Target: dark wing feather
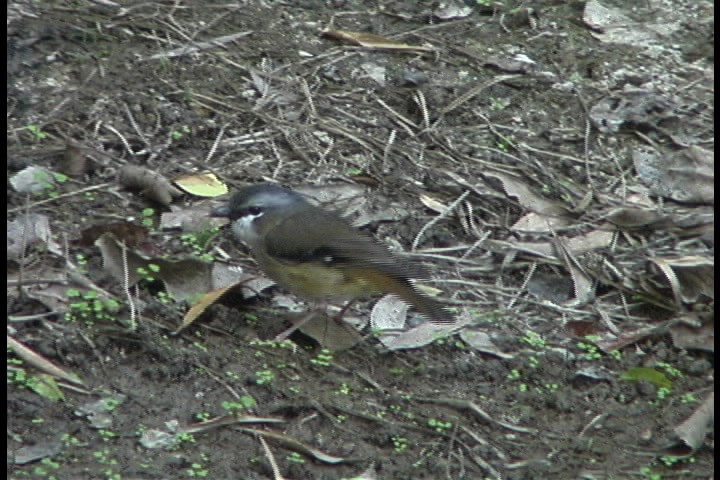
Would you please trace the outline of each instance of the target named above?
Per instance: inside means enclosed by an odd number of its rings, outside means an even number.
[[[292,263],[317,262],[332,264],[375,268],[388,275],[398,278],[422,278],[422,270],[414,261],[391,254],[388,249],[374,240],[369,236],[355,229],[341,218],[334,214],[318,208],[313,208],[312,215],[290,216],[273,227],[272,241],[267,242],[266,247],[269,254]],[[322,235],[328,231],[334,232],[330,235]]]

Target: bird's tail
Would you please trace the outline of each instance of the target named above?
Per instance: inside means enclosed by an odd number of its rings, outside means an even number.
[[[456,320],[452,313],[442,306],[442,304],[422,293],[404,277],[388,276],[368,269],[363,275],[367,277],[374,277],[370,283],[374,285],[383,285],[382,292],[395,294],[405,301],[413,306],[433,323],[438,324],[453,324]]]

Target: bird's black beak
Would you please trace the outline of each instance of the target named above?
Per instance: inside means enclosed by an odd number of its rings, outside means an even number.
[[[229,206],[225,205],[224,206],[218,207],[210,211],[209,215],[210,217],[225,218],[229,218],[230,212]]]

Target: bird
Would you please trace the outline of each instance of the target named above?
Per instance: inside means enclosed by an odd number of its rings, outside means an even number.
[[[349,301],[338,315],[339,319],[355,300],[379,294],[394,294],[417,309],[425,317],[435,324],[451,324],[455,322],[453,315],[438,302],[419,291],[410,280],[422,276],[416,263],[392,253],[369,235],[355,228],[338,214],[310,203],[303,195],[274,183],[261,183],[242,187],[223,205],[212,210],[209,216],[227,218],[235,238],[246,244],[261,270],[278,284],[295,295],[315,301]],[[310,318],[295,323],[293,330]]]

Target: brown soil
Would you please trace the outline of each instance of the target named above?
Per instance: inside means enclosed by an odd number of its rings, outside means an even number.
[[[297,338],[297,349],[265,342],[287,327],[286,316],[271,304],[276,288],[244,303],[228,297],[179,335],[172,335],[189,304],[160,302],[155,284],[140,289],[140,326],[131,333],[126,308],[113,316],[70,321],[60,306],[53,315],[9,323],[10,336],[86,381],[83,389],[62,387],[64,401],[51,401],[16,378],[8,383],[8,478],[79,479],[343,479],[590,479],[713,478],[713,437],[685,459],[663,456],[674,430],[712,390],[713,359],[706,351],[679,349],[665,329],[642,335],[610,354],[589,350],[578,325],[605,339],[612,325],[618,338],[700,307],[687,304],[653,308],[617,282],[599,282],[592,300],[572,304],[574,287],[566,264],[520,251],[512,256],[510,244],[568,238],[597,229],[609,209],[623,204],[626,193],[643,191],[629,152],[639,146],[664,144],[679,125],[648,117],[615,133],[588,126],[590,108],[609,95],[633,87],[681,97],[693,121],[683,122],[685,136],[712,138],[712,2],[658,2],[611,2],[639,25],[680,25],[649,46],[603,43],[583,21],[583,2],[498,2],[495,9],[479,6],[464,19],[430,19],[430,2],[375,2],[359,0],[278,2],[254,0],[246,2],[121,2],[122,8],[95,2],[10,2],[8,26],[8,175],[34,164],[63,172],[69,143],[79,147],[91,166],[57,187],[60,199],[19,194],[8,184],[9,219],[31,212],[49,216],[57,243],[69,236],[68,259],[85,255],[87,277],[124,302],[123,286],[103,272],[99,249],[74,243],[83,227],[127,220],[140,224],[143,209],[170,210],[116,183],[117,170],[125,164],[144,166],[169,178],[210,170],[232,186],[271,180],[292,186],[367,183],[370,212],[400,207],[392,221],[372,221],[365,227],[380,239],[393,239],[407,249],[421,229],[439,213],[420,201],[423,194],[449,206],[467,190],[464,200],[425,232],[420,248],[459,247],[425,260],[442,297],[507,355],[480,352],[455,335],[418,349],[388,351],[365,329],[361,344],[325,358],[311,340]],[[647,228],[619,234],[614,246],[592,253],[627,267],[627,275],[644,274],[651,256],[686,248],[700,236]],[[528,211],[519,193],[487,173],[497,168],[573,214],[574,224],[559,232],[521,235],[511,227]],[[186,435],[172,448],[152,448],[140,443],[142,433],[174,421],[182,428],[228,414],[228,403],[251,399],[255,403],[239,412],[283,422],[223,425]],[[348,45],[320,35],[326,29],[372,33],[433,50],[387,51]],[[18,287],[8,288],[8,315],[14,319],[51,312],[47,304],[19,294]],[[623,372],[642,366],[675,373],[669,394],[648,382],[622,381]],[[98,427],[78,408],[107,397],[121,399],[110,411],[110,423]],[[176,232],[155,232],[149,237],[157,249],[176,256],[191,254]],[[34,247],[25,260],[62,267],[61,255]],[[225,234],[212,242],[240,259],[242,250]],[[194,44],[246,32],[233,41],[192,51]],[[173,208],[188,208],[200,200],[189,196],[173,200]],[[17,462],[30,446],[41,452],[34,461]],[[301,444],[342,460],[337,463],[303,448]],[[510,62],[522,54],[535,63]],[[277,433],[262,437],[251,430]]]

